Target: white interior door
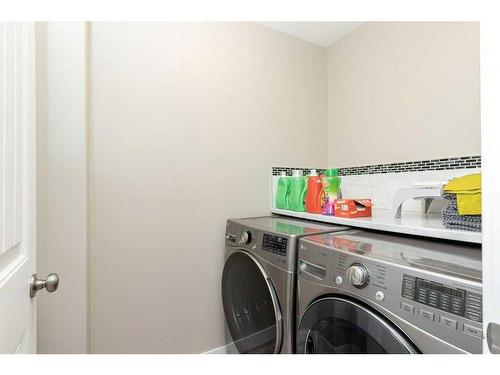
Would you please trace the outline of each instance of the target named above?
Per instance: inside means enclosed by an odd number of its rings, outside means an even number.
[[[34,23],[0,23],[0,353],[36,353],[36,312],[34,299],[30,298],[30,279],[36,268],[36,187],[35,96]]]

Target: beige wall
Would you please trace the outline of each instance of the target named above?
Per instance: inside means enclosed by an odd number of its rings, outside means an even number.
[[[273,165],[326,166],[355,165],[480,153],[479,137],[478,28],[476,24],[367,24],[327,50],[254,24],[143,24],[101,23],[91,24],[89,62],[84,23],[65,24],[43,23],[37,28],[38,88],[38,273],[58,272],[61,277],[60,289],[52,295],[40,294],[38,301],[38,342],[40,352],[156,352],[203,352],[224,344],[219,288],[223,259],[223,239],[225,218],[268,214],[269,168]],[[89,100],[86,104],[86,65],[88,61]],[[87,185],[90,193],[90,212],[86,207]],[[86,134],[87,112],[91,120]]]
[[[351,166],[480,154],[479,40],[479,23],[419,23],[396,22],[392,23],[367,23],[328,49],[328,162],[330,166]]]
[[[86,142],[86,23],[44,23],[37,23],[36,33],[37,39],[37,191],[38,275],[44,278],[48,273],[57,272],[61,278],[57,293],[37,293],[38,333],[38,353],[85,353],[87,349],[87,216],[87,165]]]
[[[269,214],[269,172],[272,165],[324,165],[327,157],[326,122],[326,50],[251,23],[179,24],[159,24],[94,23],[91,30],[90,177],[91,203],[91,351],[96,352],[202,352],[224,345],[224,325],[220,297],[220,284],[224,255],[224,229],[226,218]]]

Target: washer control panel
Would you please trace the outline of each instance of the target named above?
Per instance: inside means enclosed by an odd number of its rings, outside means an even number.
[[[466,350],[473,353],[481,353],[483,333],[482,328],[482,294],[476,289],[472,290],[403,273],[402,278],[400,310],[405,318],[414,319],[416,325],[422,326],[439,333],[439,336],[446,340],[455,339],[457,346],[466,345]]]
[[[475,293],[458,288],[417,277],[404,274],[402,283],[401,296],[405,298],[433,308],[477,322],[482,323],[482,298],[481,294]]]

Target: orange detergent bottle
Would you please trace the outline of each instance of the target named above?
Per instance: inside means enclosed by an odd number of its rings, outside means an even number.
[[[312,213],[321,214],[322,210],[322,202],[324,193],[323,190],[322,176],[318,176],[318,175],[315,169],[312,169],[307,181],[307,191],[305,203],[306,209],[307,212]]]

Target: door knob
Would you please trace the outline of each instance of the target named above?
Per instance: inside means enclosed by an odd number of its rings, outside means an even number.
[[[500,354],[500,325],[495,323],[489,323],[487,327],[487,342],[490,352],[494,354]]]
[[[56,273],[52,273],[48,275],[46,279],[38,279],[36,273],[32,275],[30,285],[30,296],[31,298],[35,297],[38,290],[45,288],[47,292],[51,293],[57,290],[59,282],[59,277]]]

